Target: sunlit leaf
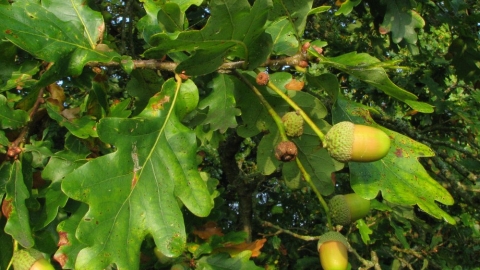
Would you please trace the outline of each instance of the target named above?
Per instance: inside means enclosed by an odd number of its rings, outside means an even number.
[[[63,191],[70,197],[88,204],[89,210],[79,225],[76,236],[89,246],[79,253],[75,268],[86,269],[102,269],[114,262],[119,268],[134,269],[139,265],[139,249],[145,235],[151,235],[160,251],[167,256],[179,256],[185,248],[186,236],[183,217],[177,198],[195,215],[206,216],[211,210],[213,201],[207,188],[196,167],[196,148],[190,146],[195,144],[195,134],[179,122],[174,107],[178,91],[176,82],[170,78],[163,86],[161,93],[152,97],[145,110],[136,117],[130,119],[109,117],[102,119],[98,125],[98,132],[100,139],[115,146],[117,151],[90,161],[65,177],[62,184]]]
[[[454,201],[449,192],[431,177],[419,161],[419,158],[434,156],[434,152],[430,148],[403,135],[380,126],[375,123],[371,118],[367,110],[353,102],[347,100],[343,98],[339,98],[334,108],[335,114],[334,121],[338,122],[346,120],[351,121],[357,124],[367,124],[378,128],[386,132],[391,140],[391,145],[389,153],[383,159],[369,163],[349,162],[350,173],[350,181],[354,192],[367,199],[373,199],[381,192],[383,199],[396,204],[405,205],[413,205],[417,204],[421,209],[430,215],[437,218],[442,218],[449,223],[454,224],[457,222],[452,217],[436,204],[438,202],[447,205],[452,205]]]

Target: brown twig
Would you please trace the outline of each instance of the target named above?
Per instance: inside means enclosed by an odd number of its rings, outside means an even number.
[[[178,63],[153,59],[149,59],[147,60],[133,60],[134,69],[147,69],[162,70],[171,72],[175,72],[175,70],[178,65]],[[294,56],[276,59],[270,59],[261,65],[263,67],[269,67],[292,66],[297,65],[301,60],[306,60],[306,55],[299,53]],[[218,69],[220,71],[226,71],[238,69],[242,69],[245,64],[245,61],[237,61],[233,62],[227,62],[221,65]],[[121,64],[127,64],[129,60],[124,60],[120,63],[114,61],[105,63],[101,62],[92,62],[88,63],[88,66],[93,67],[101,66],[106,67],[115,67]]]

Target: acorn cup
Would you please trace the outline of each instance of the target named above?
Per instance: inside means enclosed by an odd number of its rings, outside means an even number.
[[[389,152],[391,141],[388,135],[380,129],[369,126],[355,124],[351,122],[345,121],[336,124],[328,131],[325,137],[325,144],[324,146],[328,151],[331,157],[341,162],[347,162],[351,161],[358,162],[371,162],[379,160],[385,156]]]
[[[348,244],[347,240],[343,235],[339,233],[334,231],[330,231],[322,235],[319,240],[317,245],[317,249],[319,253],[320,260],[323,270],[343,270],[347,269],[348,265],[348,255],[347,248]]]
[[[364,217],[369,213],[370,209],[370,200],[366,200],[355,193],[343,195],[337,195],[332,198],[328,204],[332,221],[334,224],[347,225],[355,221]]]
[[[54,267],[50,263],[43,255],[40,251],[33,249],[23,250],[18,250],[14,252],[13,259],[13,265],[15,270],[54,270]]]

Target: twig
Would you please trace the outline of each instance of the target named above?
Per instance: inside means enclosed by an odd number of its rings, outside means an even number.
[[[314,236],[302,235],[298,234],[286,229],[284,229],[270,222],[261,220],[261,219],[257,217],[257,219],[259,219],[262,225],[262,226],[271,227],[278,230],[277,231],[275,234],[279,234],[284,233],[288,234],[296,238],[307,241],[312,241],[319,240],[320,236]]]
[[[175,70],[178,65],[178,63],[153,59],[149,59],[147,60],[133,60],[134,69],[146,69],[163,70],[171,72],[175,72]],[[294,55],[294,56],[276,59],[270,59],[261,65],[263,67],[277,67],[282,66],[297,65],[301,60],[305,60],[306,56],[300,53]],[[242,69],[245,64],[245,61],[237,61],[233,62],[228,62],[221,65],[218,69],[220,71],[226,71],[238,69]],[[106,67],[117,67],[123,64],[127,64],[129,60],[123,60],[120,62],[113,61],[104,63],[105,62],[89,62],[86,66],[95,67],[101,66]]]

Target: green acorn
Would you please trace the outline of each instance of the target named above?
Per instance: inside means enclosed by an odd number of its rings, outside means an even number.
[[[300,136],[303,134],[303,127],[304,121],[303,117],[296,112],[287,112],[282,118],[282,120],[284,124],[286,135],[289,136],[293,137]]]
[[[361,218],[365,217],[368,213],[370,209],[370,201],[365,199],[361,197],[355,193],[343,195],[337,195],[332,198],[328,203],[333,224],[347,225]]]
[[[54,270],[54,268],[49,262],[43,255],[40,251],[33,249],[26,250],[18,250],[14,252],[13,259],[13,265],[15,270]]]
[[[348,265],[348,255],[347,248],[348,244],[347,240],[343,235],[339,233],[334,231],[330,231],[322,235],[319,240],[317,245],[317,249],[319,253],[320,260],[323,270],[343,270],[347,269]]]
[[[328,151],[331,157],[341,162],[347,162],[351,161],[360,162],[369,162],[376,161],[386,156],[390,148],[390,139],[386,133],[379,129],[369,126],[355,124],[351,122],[345,121],[337,124],[332,127],[325,136],[325,144],[324,146]]]

